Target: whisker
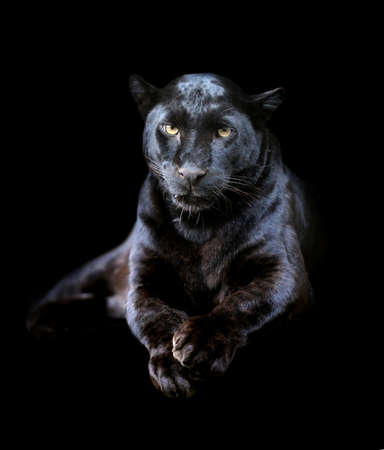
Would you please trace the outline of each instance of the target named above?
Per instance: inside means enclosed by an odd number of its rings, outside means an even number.
[[[162,179],[165,179],[164,172],[164,171],[158,162],[157,162],[150,157],[148,156],[146,157],[149,168],[155,173],[159,175]]]
[[[230,200],[225,195],[222,189],[215,187],[213,190],[214,195],[219,199],[223,200],[226,211],[232,211],[232,204]],[[213,208],[215,209],[219,211],[220,211],[218,208],[214,207]]]
[[[254,200],[258,199],[260,197],[259,195],[262,190],[254,185],[254,179],[248,177],[244,177],[228,176],[223,179],[223,187],[227,192],[231,192],[237,195],[249,206],[251,206]]]
[[[239,192],[239,193],[251,195],[255,195],[264,191],[259,187],[255,185],[255,179],[248,177],[237,177],[232,175],[225,178],[225,184],[228,190],[233,190],[235,187]],[[246,191],[245,193],[244,188]]]

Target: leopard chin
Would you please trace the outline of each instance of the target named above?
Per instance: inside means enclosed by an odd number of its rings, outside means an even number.
[[[196,195],[189,194],[185,195],[180,195],[176,194],[172,196],[173,202],[177,208],[184,210],[189,213],[198,213],[202,211],[210,209],[213,204],[213,201]]]

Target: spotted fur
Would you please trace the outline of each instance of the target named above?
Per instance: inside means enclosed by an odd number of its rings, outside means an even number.
[[[37,333],[54,329],[57,324],[46,325],[50,306],[107,297],[112,316],[124,315],[133,334],[147,348],[149,355],[149,373],[154,385],[166,395],[172,397],[188,397],[193,395],[201,379],[225,373],[239,348],[247,344],[249,336],[277,319],[288,318],[304,309],[311,303],[312,290],[308,274],[316,257],[315,244],[318,237],[311,205],[303,185],[283,163],[278,141],[267,128],[267,122],[282,100],[282,88],[256,95],[248,95],[228,79],[211,74],[194,74],[180,77],[163,88],[156,88],[137,76],[130,78],[131,92],[144,119],[143,151],[150,170],[140,192],[136,223],[126,242],[116,249],[77,271],[62,281],[32,310],[28,320],[28,327]],[[175,136],[167,135],[163,127],[168,123],[180,130]],[[216,130],[223,127],[232,129],[228,138],[219,138]]]

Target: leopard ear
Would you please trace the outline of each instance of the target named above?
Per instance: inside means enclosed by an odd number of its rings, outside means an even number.
[[[129,77],[129,85],[130,91],[134,99],[143,118],[145,118],[154,105],[158,99],[159,89],[147,82],[141,77],[138,75],[134,74]]]
[[[251,96],[251,101],[252,105],[256,106],[259,111],[261,111],[265,118],[268,119],[272,116],[273,112],[279,107],[283,100],[285,91],[283,87],[281,87],[259,94]]]

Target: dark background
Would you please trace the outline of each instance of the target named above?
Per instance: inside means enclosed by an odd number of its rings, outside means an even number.
[[[103,430],[108,422],[122,432],[132,432],[137,424],[167,424],[160,434],[165,440],[180,428],[188,440],[212,428],[214,418],[225,422],[229,432],[298,438],[308,429],[314,442],[336,433],[342,439],[362,434],[367,440],[376,428],[377,415],[373,412],[381,400],[370,351],[355,324],[357,306],[353,299],[359,292],[352,259],[359,245],[354,236],[359,224],[354,211],[362,191],[351,185],[350,163],[357,149],[346,145],[345,136],[350,106],[346,100],[350,86],[349,57],[352,47],[345,40],[329,38],[332,22],[327,23],[327,36],[310,21],[294,36],[270,22],[273,31],[257,34],[254,24],[240,22],[235,36],[228,23],[220,33],[211,31],[212,21],[195,22],[184,29],[160,25],[152,34],[142,28],[130,31],[138,19],[133,12],[122,25],[74,14],[69,19],[32,22],[22,35],[18,59],[22,98],[17,106],[23,125],[15,139],[19,145],[17,183],[21,189],[21,216],[18,233],[22,279],[18,284],[16,335],[16,387],[14,393],[17,416],[34,427],[36,440],[48,439],[48,429],[64,430],[67,436],[76,430],[95,436],[95,423]],[[141,153],[142,120],[128,91],[128,76],[134,72],[160,87],[182,73],[213,72],[230,78],[250,94],[281,86],[286,87],[286,99],[269,124],[280,139],[286,164],[314,187],[329,238],[326,262],[316,281],[317,309],[308,320],[269,336],[261,336],[252,351],[244,350],[226,377],[206,386],[200,395],[189,401],[172,401],[162,397],[151,385],[147,376],[147,353],[132,337],[124,326],[109,326],[84,332],[78,331],[54,342],[39,342],[31,338],[24,329],[24,320],[29,302],[41,296],[66,273],[124,241],[135,219],[137,195],[147,171]]]

